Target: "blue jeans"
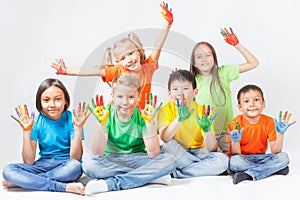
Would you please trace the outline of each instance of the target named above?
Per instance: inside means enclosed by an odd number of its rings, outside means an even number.
[[[85,158],[82,164],[83,170],[86,175],[93,178],[100,179],[104,179],[108,186],[109,191],[135,188],[146,184],[158,178],[173,172],[175,168],[174,162],[174,158],[170,155],[166,154],[158,154],[155,158],[151,158],[146,154],[132,153],[127,154],[112,154],[106,157],[93,155]]]
[[[269,176],[288,166],[289,162],[289,158],[287,154],[283,152],[276,154],[252,154],[243,156],[239,155],[235,155],[230,158],[229,165],[230,170],[234,172],[244,172],[251,176],[254,180],[259,180]]]
[[[186,149],[181,146],[177,141],[173,139],[166,143],[165,142],[164,150],[168,153],[173,155],[175,159],[176,169],[173,174],[174,178],[185,178],[203,176],[219,175],[220,174],[227,170],[229,158],[226,154],[219,152],[209,152],[205,149]]]
[[[25,188],[34,190],[49,191],[65,192],[66,184],[67,182],[71,182],[77,180],[82,174],[82,169],[81,164],[79,161],[72,159],[63,160],[53,159],[38,159],[34,164],[14,163],[6,165],[3,171],[3,176],[5,180],[18,186]]]

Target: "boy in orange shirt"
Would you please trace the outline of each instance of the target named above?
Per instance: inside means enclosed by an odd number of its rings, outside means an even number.
[[[228,126],[230,134],[228,133],[229,137],[227,138],[230,143],[230,152],[232,156],[229,161],[229,169],[234,172],[233,179],[233,183],[236,184],[245,180],[259,180],[274,174],[287,175],[289,172],[289,158],[287,154],[282,151],[284,136],[284,134],[289,127],[296,122],[288,123],[290,119],[291,115],[286,111],[282,119],[282,112],[280,112],[278,120],[270,117],[261,113],[265,106],[265,102],[262,90],[257,85],[247,85],[239,90],[237,97],[238,103],[238,107],[242,114],[235,117]],[[268,146],[268,141],[269,143],[271,153],[266,153]]]

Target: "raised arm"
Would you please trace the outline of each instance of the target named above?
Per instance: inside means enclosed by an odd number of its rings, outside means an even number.
[[[15,108],[18,118],[12,115],[10,116],[14,119],[19,123],[23,130],[23,141],[22,154],[23,162],[27,164],[33,164],[35,160],[36,153],[36,149],[37,143],[35,140],[31,140],[31,134],[32,128],[34,121],[34,113],[30,113],[32,114],[30,116],[28,110],[26,103],[24,106],[24,109],[21,105],[17,105],[19,106]]]
[[[96,95],[92,100],[92,107],[89,106],[88,108],[98,121],[98,124],[96,132],[94,135],[92,146],[92,152],[94,155],[98,155],[103,156],[105,152],[107,141],[108,136],[105,132],[105,129],[106,123],[110,114],[110,111],[111,105],[109,104],[106,109],[104,106],[103,96],[101,95]]]
[[[225,41],[229,44],[235,47],[242,55],[246,61],[246,63],[241,63],[240,66],[240,71],[238,72],[242,73],[248,71],[257,67],[259,63],[259,62],[255,56],[247,49],[241,44],[231,28],[230,27],[230,31],[229,31],[225,28],[223,29],[221,29],[221,33],[223,36]]]
[[[283,118],[282,115],[282,111],[280,111],[278,119],[274,118],[275,126],[277,134],[276,141],[274,142],[270,142],[270,147],[271,153],[275,154],[281,152],[283,147],[284,138],[284,134],[288,128],[292,125],[296,123],[296,121],[289,123],[291,116],[291,112],[289,115],[287,110],[286,113],[285,111]]]
[[[60,58],[61,59],[56,59],[54,60],[56,61],[52,62],[51,67],[55,69],[56,70],[56,74],[60,75],[79,76],[99,76],[104,77],[105,75],[105,67],[99,66],[87,67],[81,68],[67,67],[65,64],[64,60]]]
[[[209,151],[216,151],[218,146],[218,143],[214,134],[211,130],[212,123],[215,118],[216,118],[216,114],[213,114],[213,112],[209,105],[208,104],[207,109],[204,104],[202,107],[202,111],[201,118],[199,118],[199,112],[196,116],[196,119],[199,126],[200,126],[204,133],[204,140],[206,145],[206,149]]]
[[[162,48],[168,35],[173,22],[173,16],[171,7],[169,10],[168,5],[168,3],[163,2],[160,6],[162,10],[161,15],[162,13],[163,18],[167,21],[167,25],[161,31],[157,37],[155,41],[153,50],[152,51],[151,56],[154,62],[158,62]]]
[[[83,152],[82,141],[82,133],[83,127],[86,121],[90,115],[91,113],[89,112],[87,107],[85,103],[82,104],[82,106],[80,102],[78,105],[78,109],[75,113],[75,111],[73,111],[73,115],[72,122],[74,126],[74,137],[71,141],[70,156],[70,158],[75,159],[79,161],[81,160]]]

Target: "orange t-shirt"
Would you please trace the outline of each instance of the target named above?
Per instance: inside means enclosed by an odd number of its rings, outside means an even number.
[[[124,72],[126,72],[131,73],[136,75],[140,81],[142,89],[141,90],[141,97],[139,102],[142,109],[145,105],[145,94],[147,94],[149,98],[149,95],[150,97],[152,78],[154,73],[154,71],[158,69],[158,63],[154,63],[154,62],[151,57],[152,56],[149,56],[142,65],[142,66],[141,70],[136,72],[134,71],[130,71],[120,65],[113,65],[105,69],[105,77],[101,77],[104,82],[111,82],[115,77]]]
[[[234,129],[236,121],[238,121],[239,127],[239,129],[243,127],[245,127],[244,128],[240,142],[241,154],[245,155],[252,154],[265,154],[267,150],[268,146],[268,141],[271,142],[276,141],[276,137],[277,133],[275,128],[275,124],[273,118],[270,117],[262,114],[261,113],[259,121],[255,124],[251,124],[245,119],[243,115],[239,115],[234,118],[230,123],[234,126],[230,126]],[[228,136],[226,141],[231,142],[229,136]]]

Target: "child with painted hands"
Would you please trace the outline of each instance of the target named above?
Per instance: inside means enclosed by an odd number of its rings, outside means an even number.
[[[249,71],[257,67],[259,63],[256,57],[245,47],[239,41],[232,28],[221,29],[221,33],[227,43],[233,46],[241,55],[245,61],[239,64],[231,64],[219,65],[216,51],[210,43],[204,41],[196,44],[191,54],[190,70],[196,77],[197,87],[199,92],[195,100],[200,104],[208,105],[212,106],[217,114],[214,124],[215,132],[219,146],[217,151],[228,153],[230,144],[226,140],[226,134],[222,131],[227,129],[227,124],[231,121],[234,116],[230,86],[231,82],[239,78],[241,74]]]
[[[166,40],[173,22],[173,18],[172,9],[168,7],[167,3],[163,2],[160,6],[162,10],[161,14],[167,23],[164,29],[161,30],[154,43],[152,51],[150,56],[146,57],[145,50],[142,43],[139,38],[135,33],[130,33],[125,37],[115,42],[113,46],[106,49],[102,62],[99,66],[80,68],[68,67],[67,68],[63,59],[56,59],[50,66],[55,69],[57,74],[76,76],[100,76],[104,82],[106,82],[110,84],[113,79],[120,74],[126,72],[136,75],[139,79],[142,85],[141,98],[139,103],[143,110],[145,101],[145,94],[150,94],[151,91],[152,79],[154,73],[159,67],[158,63],[162,48]],[[113,63],[113,55],[115,59],[115,63]]]
[[[243,113],[234,118],[228,126],[229,133],[228,142],[230,142],[230,154],[229,169],[234,172],[233,179],[233,183],[236,184],[246,180],[260,180],[274,174],[287,175],[289,172],[289,157],[287,153],[282,152],[285,133],[289,127],[296,123],[294,122],[289,123],[291,115],[286,111],[282,119],[282,112],[280,111],[278,119],[262,114],[262,112],[266,104],[262,90],[257,85],[246,85],[239,90],[237,97],[239,110]],[[269,146],[270,148],[270,153],[266,153]]]
[[[228,157],[224,154],[216,151],[218,145],[214,133],[213,123],[215,116],[210,107],[201,105],[192,100],[197,94],[196,82],[195,77],[192,73],[186,70],[176,70],[171,73],[168,83],[168,94],[171,100],[164,105],[158,112],[158,127],[160,138],[165,142],[164,147],[166,152],[172,154],[175,158],[176,169],[173,173],[174,178],[183,178],[212,175],[218,175],[223,173],[227,170],[228,164]]]
[[[80,161],[83,153],[82,142],[83,136],[83,127],[90,113],[87,110],[87,108],[79,103],[77,111],[72,112],[68,111],[70,103],[70,97],[68,92],[64,85],[57,79],[53,79],[49,78],[44,80],[39,87],[36,96],[36,107],[40,114],[34,118],[33,112],[30,116],[26,103],[23,108],[20,104],[16,110],[18,117],[12,116],[21,126],[23,130],[23,146],[22,151],[23,163],[12,163],[4,167],[3,172],[3,187],[8,189],[14,187],[20,187],[28,189],[44,191],[69,192],[82,195],[84,194],[84,188],[83,183],[75,182],[82,174],[82,170]],[[36,159],[36,155],[37,145],[39,145],[39,152],[40,158]]]
[[[138,104],[141,93],[141,84],[139,80],[135,75],[128,73],[122,73],[113,80],[112,85],[112,104],[109,110],[109,114],[106,122],[97,117],[96,118],[99,122],[99,127],[94,136],[92,147],[92,151],[94,155],[86,157],[83,161],[83,170],[86,175],[95,179],[88,182],[85,188],[85,195],[91,195],[110,191],[123,190],[140,187],[148,183],[170,184],[171,178],[169,174],[174,170],[175,166],[173,158],[171,155],[161,153],[160,145],[157,130],[156,119],[151,115],[146,117],[147,123],[141,115]],[[99,98],[99,106],[104,105]],[[107,115],[102,112],[101,117]],[[154,107],[153,101],[151,107]]]

